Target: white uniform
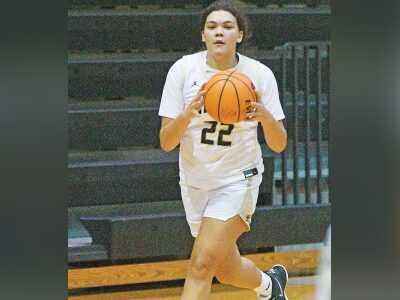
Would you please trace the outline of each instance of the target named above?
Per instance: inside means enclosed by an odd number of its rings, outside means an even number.
[[[192,118],[181,140],[179,161],[180,169],[180,182],[182,190],[182,195],[189,224],[191,223],[187,204],[184,199],[191,196],[184,188],[199,189],[203,191],[212,191],[243,180],[254,174],[250,170],[257,169],[255,177],[260,177],[264,169],[261,150],[257,138],[257,122],[243,121],[233,125],[226,125],[215,121],[203,110],[199,118]],[[219,71],[208,66],[206,62],[207,56],[207,50],[193,54],[185,56],[176,62],[169,71],[164,88],[159,111],[160,116],[175,119],[192,101],[202,84]],[[271,70],[259,62],[238,53],[239,63],[231,70],[239,70],[248,76],[254,84],[256,89],[261,92],[262,96],[261,102],[277,121],[285,117],[280,103],[276,80]],[[252,199],[254,208],[243,215],[243,219],[249,219],[248,215],[254,212],[256,200]],[[207,216],[201,212],[196,209],[198,215]],[[262,180],[257,180],[257,193],[259,184]],[[242,215],[239,211],[235,211],[231,213]],[[239,203],[236,207],[248,206]],[[205,209],[208,199],[203,207],[198,209]],[[196,231],[191,227],[193,235]],[[243,196],[240,201],[243,202]]]

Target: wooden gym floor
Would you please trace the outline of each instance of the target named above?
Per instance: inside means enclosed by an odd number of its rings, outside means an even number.
[[[69,297],[68,299],[73,300],[122,300],[133,299],[137,300],[141,299],[164,300],[178,300],[182,291],[182,287],[173,287],[171,288],[163,288],[135,291],[129,291],[106,293],[102,293]],[[301,277],[289,278],[289,282],[285,292],[290,300],[314,300],[316,275],[311,277]],[[226,285],[214,284],[212,288],[212,292],[210,300],[230,300],[234,299],[241,300],[256,300],[255,294],[252,290],[240,289]]]
[[[183,280],[187,271],[188,260],[109,266],[78,269],[72,268],[68,270],[68,287],[70,291],[91,288],[102,288],[97,292],[92,291],[88,294],[72,293],[67,299],[74,300],[123,300],[128,299],[179,300],[183,286],[165,287],[161,284],[157,288],[134,290],[134,284],[158,282],[173,280]],[[261,270],[267,270],[274,264],[278,262],[286,266],[289,273],[289,280],[286,290],[286,294],[290,300],[314,300],[316,276],[295,276],[290,274],[315,274],[319,251],[318,250],[304,251],[280,253],[267,253],[244,255],[254,262]],[[213,284],[210,300],[229,300],[233,299],[242,300],[255,300],[256,296],[252,290],[240,289],[230,286],[218,284]],[[125,288],[111,288],[119,285]]]

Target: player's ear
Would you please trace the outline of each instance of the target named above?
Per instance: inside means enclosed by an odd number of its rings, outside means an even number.
[[[239,31],[239,36],[237,40],[237,43],[241,43],[243,39],[243,31]]]
[[[203,30],[201,33],[202,38],[202,42],[206,43],[205,42],[205,35]]]

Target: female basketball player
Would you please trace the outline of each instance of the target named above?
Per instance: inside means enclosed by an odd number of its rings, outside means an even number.
[[[276,265],[266,273],[259,270],[252,261],[240,256],[236,242],[241,235],[250,229],[251,217],[255,210],[259,187],[264,169],[260,146],[257,139],[257,124],[261,121],[266,142],[271,149],[278,153],[285,149],[287,136],[283,124],[284,114],[280,104],[276,80],[270,69],[259,62],[236,52],[237,46],[244,42],[248,35],[248,24],[246,18],[238,4],[231,0],[224,0],[215,2],[203,11],[201,22],[201,37],[208,50],[183,57],[174,64],[168,73],[162,96],[159,114],[162,118],[160,134],[160,145],[166,151],[170,151],[180,144],[180,184],[183,203],[192,235],[196,237],[181,299],[208,299],[214,275],[222,283],[255,290],[259,299],[287,299],[284,291],[287,280],[287,272],[283,266]],[[209,78],[221,70],[239,70],[251,78],[257,90],[258,100],[254,105],[256,110],[247,114],[248,120],[232,125],[221,124],[212,119],[203,109],[204,84]]]

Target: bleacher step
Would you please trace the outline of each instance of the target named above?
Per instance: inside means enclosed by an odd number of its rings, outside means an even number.
[[[69,206],[104,205],[108,204],[144,202],[165,201],[180,199],[178,153],[177,149],[167,153],[160,149],[133,149],[135,150],[112,151],[82,152],[69,153],[68,157],[69,183]],[[260,203],[272,203],[272,180],[274,167],[273,158],[265,152],[263,158],[266,170],[263,174],[263,182],[260,188]]]
[[[110,9],[88,8],[68,10],[69,49],[75,51],[113,50],[158,49],[165,51],[192,51],[201,49],[202,43],[199,35],[201,31],[198,24],[202,8],[179,8],[159,9],[161,8],[137,9],[130,8],[122,9]],[[307,41],[321,41],[330,40],[330,29],[331,9],[327,7],[284,7],[278,8],[260,7],[242,9],[251,21],[252,26],[257,29],[257,33],[250,40],[251,45],[259,48],[270,49],[282,45],[286,42]],[[179,28],[179,34],[176,34],[176,28]]]
[[[138,53],[78,54],[70,53],[68,60],[68,95],[70,99],[85,100],[124,99],[130,97],[140,97],[150,99],[160,99],[167,74],[170,68],[176,61],[189,52],[168,52],[166,53]],[[253,57],[271,69],[275,76],[279,87],[281,87],[283,78],[282,71],[282,58],[284,54],[287,59],[287,85],[286,90],[290,93],[293,89],[293,67],[293,58],[282,48],[274,50],[256,50]],[[322,93],[327,94],[329,90],[329,72],[327,55],[323,54],[321,58]],[[317,77],[315,73],[315,58],[310,50],[310,92],[315,94],[317,90]],[[304,59],[299,57],[295,60],[298,61],[299,80],[298,84],[300,89],[304,86]]]
[[[92,244],[92,239],[91,237],[84,226],[80,223],[79,217],[75,216],[70,216],[69,214],[68,219],[68,248],[76,247],[87,246]]]
[[[78,102],[74,101],[69,102],[68,119],[68,145],[70,150],[86,150],[90,151],[99,150],[107,150],[130,147],[137,147],[152,146],[159,149],[159,132],[161,125],[161,119],[158,115],[159,107],[159,100],[151,100],[113,101]],[[301,126],[298,130],[298,138],[301,142],[305,140],[305,106],[300,104],[297,108],[298,122]],[[293,106],[287,103],[286,112],[286,126],[289,140],[293,139],[294,135],[293,126]],[[327,126],[329,119],[329,108],[328,104],[324,103],[321,108],[322,124],[322,139],[326,140],[328,136]],[[316,140],[316,108],[315,103],[309,103],[309,109],[311,113],[310,122],[310,133],[312,139]],[[260,143],[266,143],[261,129],[258,135]]]
[[[96,244],[106,245],[110,261],[129,259],[144,259],[172,257],[189,258],[193,242],[186,220],[181,200],[173,202],[163,202],[147,204],[134,204],[125,207],[125,213],[117,214],[108,212],[106,207],[101,215],[93,216],[87,215],[81,218]],[[260,248],[282,245],[322,242],[326,229],[330,221],[330,204],[323,205],[308,205],[285,207],[258,206],[253,217],[251,234],[246,234],[240,238],[238,243],[239,249],[246,251],[255,251]],[[152,208],[146,211],[146,206]]]
[[[111,7],[121,5],[137,7],[146,6],[156,6],[164,8],[174,7],[179,6],[188,6],[193,5],[202,6],[206,6],[212,3],[215,0],[176,0],[172,1],[166,0],[68,0],[68,6],[71,7],[92,6]],[[331,0],[245,0],[242,2],[246,5],[258,5],[262,6],[273,5],[312,5],[329,4]]]
[[[103,245],[95,244],[91,244],[93,245],[88,245],[84,246],[68,248],[68,263],[80,263],[84,262],[103,261],[109,259],[106,247]]]

